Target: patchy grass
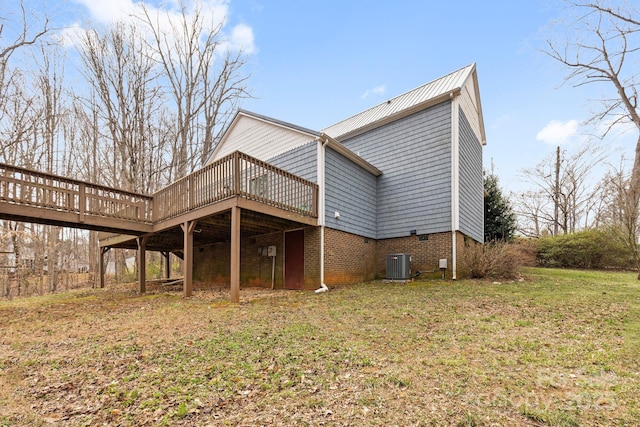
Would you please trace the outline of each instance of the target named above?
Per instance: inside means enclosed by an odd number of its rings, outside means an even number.
[[[323,294],[288,292],[244,293],[241,305],[226,304],[224,295],[203,292],[186,301],[177,293],[158,293],[141,296],[115,290],[87,290],[0,303],[0,426],[77,425],[414,425],[634,425],[640,417],[640,285],[634,274],[530,269],[523,283],[417,281],[408,285],[369,283],[335,289]]]

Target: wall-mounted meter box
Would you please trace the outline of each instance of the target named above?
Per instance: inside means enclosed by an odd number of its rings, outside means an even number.
[[[447,269],[447,259],[439,259],[439,268],[442,269]]]
[[[270,257],[275,257],[276,255],[276,246],[268,246],[267,251],[267,255]]]

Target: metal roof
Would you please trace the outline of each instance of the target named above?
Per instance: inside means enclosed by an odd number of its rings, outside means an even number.
[[[461,89],[464,84],[475,69],[475,64],[469,65],[389,100],[328,127],[322,131],[336,139],[342,139],[346,135],[354,135],[360,130],[364,130],[374,127],[373,125],[378,123],[383,124],[388,119],[412,112],[417,108],[434,100]]]

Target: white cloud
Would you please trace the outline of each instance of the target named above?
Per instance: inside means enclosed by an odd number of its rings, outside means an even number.
[[[254,42],[254,36],[252,28],[250,26],[243,24],[239,24],[234,27],[231,33],[230,41],[231,45],[242,50],[245,54],[251,54],[255,52],[256,48]]]
[[[89,11],[94,19],[100,22],[107,23],[117,21],[123,19],[127,19],[135,9],[135,7],[132,0],[111,0],[107,1],[85,0],[75,0],[76,2],[85,6]]]
[[[552,145],[561,145],[567,143],[578,134],[578,126],[579,124],[577,120],[570,120],[565,122],[556,120],[552,120],[541,130],[540,130],[536,136],[536,140]]]
[[[74,46],[82,37],[82,28],[76,23],[57,32],[55,36],[64,47],[69,48]]]
[[[98,1],[94,0],[73,0],[86,7],[93,18],[98,22],[106,24],[117,22],[126,22],[133,21],[135,16],[142,16],[144,8],[153,22],[157,22],[165,34],[180,34],[172,27],[183,20],[180,2],[173,0],[166,2],[161,6],[156,6],[147,1],[119,0]],[[205,30],[212,31],[219,27],[223,28],[219,36],[228,40],[222,44],[230,49],[240,49],[248,55],[256,51],[252,27],[245,24],[239,24],[232,28],[230,34],[225,31],[226,19],[228,15],[229,5],[229,0],[196,0],[184,2],[187,7],[185,11],[187,16],[194,14],[198,4],[202,22]],[[187,20],[193,22],[188,17]]]
[[[384,85],[378,85],[371,89],[366,90],[361,96],[362,99],[364,99],[371,95],[384,95],[386,91],[386,86]]]

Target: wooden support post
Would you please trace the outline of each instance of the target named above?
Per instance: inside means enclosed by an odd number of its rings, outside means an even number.
[[[240,229],[241,209],[235,205],[231,210],[231,243],[230,266],[230,299],[232,303],[239,303],[240,283]]]
[[[143,295],[146,291],[146,244],[148,237],[144,236],[145,237],[137,237],[136,239],[138,246],[138,255],[137,259],[138,269],[138,273],[139,293]]]
[[[192,293],[193,284],[193,232],[197,221],[185,221],[181,226],[184,236],[184,247],[183,270],[184,275],[183,284],[183,293],[185,297],[190,297]]]
[[[100,288],[104,288],[105,286],[105,272],[106,274],[105,257],[106,253],[108,252],[110,248],[108,247],[102,247],[101,249],[100,247],[99,258],[99,284]]]
[[[166,279],[170,279],[171,272],[170,257],[171,252],[167,251],[166,252],[162,252],[162,254],[165,260],[165,277]]]

